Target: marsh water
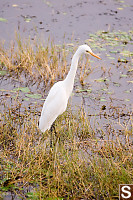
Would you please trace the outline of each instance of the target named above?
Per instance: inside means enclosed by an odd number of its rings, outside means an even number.
[[[80,40],[81,45],[88,38],[90,33],[94,33],[100,30],[109,31],[115,30],[128,31],[132,29],[133,25],[132,17],[133,5],[132,0],[120,1],[122,0],[111,0],[107,1],[103,0],[73,0],[75,1],[67,0],[54,0],[56,1],[48,0],[37,0],[39,1],[31,0],[26,1],[20,0],[21,1],[14,0],[10,1],[6,0],[1,0],[0,5],[0,17],[6,19],[5,23],[1,21],[0,36],[0,40],[5,40],[8,45],[12,39],[14,41],[14,32],[16,31],[20,32],[22,36],[26,38],[30,35],[32,40],[36,37],[41,37],[45,40],[50,37],[54,39],[56,43],[62,43],[65,34],[65,41],[66,43],[71,41],[71,39],[74,41]]]
[[[71,106],[76,110],[75,105],[80,107],[82,105],[90,118],[92,126],[95,121],[98,125],[98,128],[102,130],[103,126],[108,127],[111,122],[110,120],[115,119],[112,123],[116,122],[117,126],[121,124],[121,120],[126,122],[125,119],[129,120],[129,119],[132,114],[133,105],[132,101],[133,93],[133,68],[132,59],[133,53],[132,49],[133,41],[133,23],[132,19],[133,15],[133,4],[131,0],[122,1],[118,0],[111,0],[107,2],[103,0],[88,1],[82,0],[70,1],[51,1],[43,0],[35,1],[31,0],[27,1],[15,1],[1,0],[0,7],[0,14],[1,20],[0,37],[1,41],[5,41],[5,45],[7,49],[11,42],[15,40],[15,31],[19,33],[22,38],[30,38],[32,42],[37,37],[44,41],[50,38],[57,44],[61,44],[64,42],[68,45],[78,45],[88,41],[93,51],[99,55],[103,60],[100,60],[90,57],[91,62],[90,66],[93,71],[86,77],[84,87],[79,82],[79,73],[77,73],[73,94],[70,100]],[[12,78],[7,79],[1,76],[1,82],[0,86],[1,90],[1,97],[6,99],[11,90],[18,87],[25,87],[26,84],[24,80],[20,84],[19,80],[15,80]],[[37,88],[36,84],[33,86],[28,84],[32,93],[38,93],[42,95],[42,97],[47,96],[41,88]],[[42,106],[43,102],[38,99],[30,98],[29,102],[25,101],[25,105],[39,101]],[[23,97],[25,94],[21,93]],[[70,65],[70,60],[68,62]]]
[[[103,0],[53,0],[25,0],[11,0],[0,0],[0,40],[5,41],[4,45],[7,49],[14,40],[15,42],[15,32],[20,33],[22,38],[30,38],[31,42],[38,38],[43,41],[52,40],[54,40],[54,43],[60,45],[65,43],[68,48],[76,46],[88,42],[93,51],[100,56],[103,60],[98,60],[94,58],[90,57],[89,58],[87,69],[90,72],[84,80],[84,84],[81,84],[79,80],[82,73],[81,68],[86,59],[85,55],[80,62],[80,67],[77,72],[73,93],[69,101],[69,106],[75,111],[82,106],[90,122],[91,127],[96,130],[96,135],[101,137],[104,131],[113,133],[108,137],[113,137],[114,132],[122,133],[123,127],[130,127],[132,133],[131,118],[133,114],[133,19],[133,0],[111,0],[107,1]],[[41,105],[37,107],[37,111],[41,112],[42,105],[49,89],[46,90],[44,95],[44,88],[38,87],[38,83],[31,84],[25,77],[21,77],[21,80],[14,77],[8,77],[8,79],[1,70],[0,79],[0,94],[1,108],[3,113],[3,108],[4,102],[10,106],[18,88],[22,87],[19,91],[19,98],[22,100],[23,106],[27,106]],[[9,195],[3,199],[18,199],[10,195]],[[42,96],[32,96],[35,94],[38,94]],[[68,62],[69,66],[71,61],[69,58]]]

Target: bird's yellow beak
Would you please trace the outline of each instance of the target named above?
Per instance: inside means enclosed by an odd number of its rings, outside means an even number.
[[[99,59],[101,59],[101,58],[92,52],[89,52],[91,55]]]

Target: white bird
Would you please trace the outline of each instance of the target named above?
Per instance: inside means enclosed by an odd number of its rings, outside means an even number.
[[[73,56],[70,69],[67,76],[66,77],[63,81],[60,81],[54,84],[52,88],[51,88],[47,97],[44,103],[43,107],[39,121],[39,127],[42,132],[44,132],[48,129],[49,130],[56,119],[59,115],[60,115],[66,110],[67,106],[68,100],[72,92],[74,84],[74,81],[77,69],[79,57],[84,53],[85,54],[90,54],[95,57],[99,59],[101,59],[101,58],[93,53],[91,49],[88,45],[84,44],[84,45],[79,46],[77,50]]]

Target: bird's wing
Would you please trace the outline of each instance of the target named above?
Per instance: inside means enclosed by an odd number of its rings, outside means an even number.
[[[39,122],[39,128],[44,132],[51,127],[51,126],[57,117],[61,114],[66,110],[68,98],[67,100],[66,95],[63,85],[59,82],[52,87],[44,103],[41,115]]]

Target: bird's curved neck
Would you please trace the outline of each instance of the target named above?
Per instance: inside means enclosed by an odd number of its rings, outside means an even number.
[[[71,66],[67,76],[66,76],[65,80],[64,80],[67,86],[67,87],[72,88],[69,90],[72,90],[73,89],[74,81],[77,69],[78,63],[78,62],[80,55],[78,52],[78,50],[74,55],[72,59]]]
[[[72,59],[71,66],[67,76],[66,77],[65,81],[69,84],[74,84],[74,81],[77,69],[79,57],[79,54],[75,53]]]

